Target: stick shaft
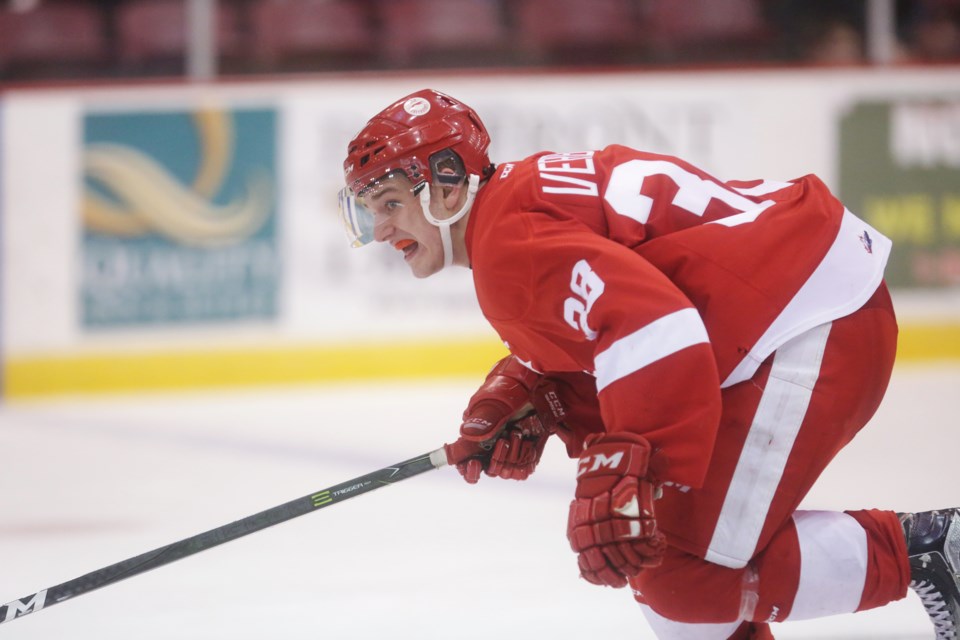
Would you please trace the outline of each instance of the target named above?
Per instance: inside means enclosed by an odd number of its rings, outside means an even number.
[[[19,618],[74,597],[173,562],[219,545],[376,489],[445,465],[446,458],[443,448],[353,479],[210,530],[122,561],[0,606],[0,624]]]

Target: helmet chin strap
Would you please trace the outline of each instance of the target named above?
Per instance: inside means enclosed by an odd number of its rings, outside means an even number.
[[[435,218],[430,210],[430,190],[429,186],[421,191],[420,198],[424,217],[433,225],[439,228],[444,256],[444,268],[452,266],[454,257],[451,230],[452,225],[465,216],[470,210],[475,199],[479,187],[480,177],[475,174],[471,174],[468,179],[467,196],[462,207],[449,218],[441,219]]]

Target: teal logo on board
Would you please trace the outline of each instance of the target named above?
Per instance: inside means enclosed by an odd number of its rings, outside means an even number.
[[[160,325],[275,318],[281,277],[278,230],[276,147],[277,118],[274,110],[210,109],[197,111],[144,112],[87,114],[83,121],[80,300],[82,325],[88,327]]]

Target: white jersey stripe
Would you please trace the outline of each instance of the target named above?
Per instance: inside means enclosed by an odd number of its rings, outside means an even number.
[[[594,363],[598,392],[610,384],[657,361],[692,345],[709,342],[706,330],[698,313],[694,308],[680,310],[662,317],[634,332],[616,341],[595,357]]]
[[[817,327],[789,341],[776,351],[771,370],[729,487],[705,558],[711,562],[733,568],[743,568],[753,555],[775,492],[780,482],[790,453],[806,413],[814,386],[818,378],[825,346],[832,325],[828,323]]]
[[[797,511],[793,517],[798,536],[801,562],[799,585],[787,620],[802,620],[855,612],[859,604],[865,584],[867,568],[867,541],[866,532],[854,518],[842,512],[812,511]]]

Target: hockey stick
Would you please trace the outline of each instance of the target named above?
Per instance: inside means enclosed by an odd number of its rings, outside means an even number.
[[[441,448],[427,454],[381,469],[233,522],[140,555],[122,561],[0,606],[0,624],[19,618],[74,597],[173,562],[227,542],[376,489],[442,466],[447,465],[445,450]]]

